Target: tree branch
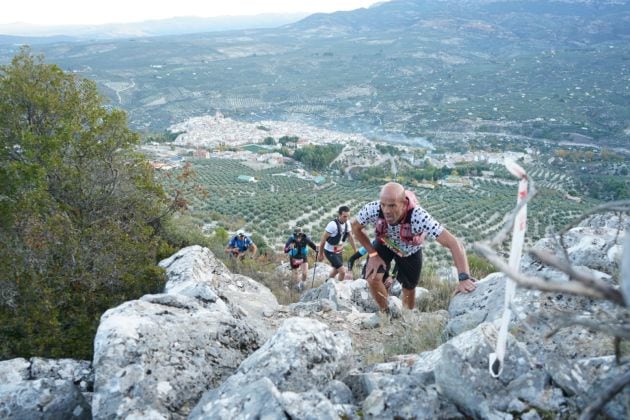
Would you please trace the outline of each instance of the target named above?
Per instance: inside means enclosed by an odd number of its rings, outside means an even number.
[[[554,318],[555,327],[545,335],[545,338],[550,338],[562,329],[571,326],[577,325],[618,338],[626,339],[630,339],[630,326],[627,321],[627,316],[623,319],[608,319],[590,318],[583,316],[563,313]]]
[[[566,260],[561,259],[547,252],[536,250],[530,250],[529,252],[545,264],[555,268],[568,275],[572,279],[581,283],[588,288],[596,290],[604,296],[608,300],[621,306],[625,306],[625,303],[622,294],[607,283],[584,271],[579,271]]]
[[[627,213],[630,212],[630,200],[620,200],[606,203],[596,207],[584,213],[579,217],[569,224],[564,227],[560,234],[563,235],[584,220],[593,215],[596,214],[608,212],[623,212]]]
[[[472,246],[476,251],[480,253],[494,265],[498,269],[504,273],[520,286],[529,289],[536,289],[548,292],[564,292],[587,297],[601,299],[606,299],[606,296],[599,291],[588,287],[580,283],[574,282],[551,282],[539,277],[529,276],[512,269],[488,246],[484,244],[478,243]]]
[[[603,390],[587,408],[583,411],[579,419],[582,420],[588,420],[595,419],[597,415],[602,409],[607,402],[608,402],[626,386],[630,383],[630,370],[629,370],[619,376]]]

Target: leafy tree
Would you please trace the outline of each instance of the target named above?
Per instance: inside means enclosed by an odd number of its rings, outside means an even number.
[[[289,143],[293,143],[295,144],[300,139],[296,136],[289,136],[285,135],[285,136],[280,137],[278,141],[282,146],[286,146],[288,142]]]
[[[125,112],[106,109],[94,83],[63,72],[58,66],[44,63],[43,57],[33,55],[28,48],[23,48],[8,66],[0,66],[0,269],[3,273],[0,289],[0,359],[21,356],[37,356],[91,358],[93,337],[101,315],[106,309],[143,294],[159,290],[163,283],[163,272],[155,264],[161,240],[158,234],[163,219],[174,207],[167,207],[167,197],[154,181],[151,166],[133,151],[139,140],[138,135],[128,130]]]
[[[383,166],[371,166],[361,172],[357,177],[362,180],[367,181],[375,179],[380,180],[385,177],[386,172]]]
[[[377,143],[375,146],[378,151],[382,154],[389,154],[395,156],[402,154],[401,150],[400,150],[396,147],[392,145],[382,144]]]
[[[325,169],[339,154],[343,148],[343,145],[337,144],[328,144],[323,146],[317,145],[308,145],[295,151],[293,158],[301,162],[306,166],[313,169],[320,170]]]
[[[184,132],[173,132],[166,130],[161,132],[155,133],[147,133],[144,137],[143,142],[169,143],[173,142],[179,135]]]

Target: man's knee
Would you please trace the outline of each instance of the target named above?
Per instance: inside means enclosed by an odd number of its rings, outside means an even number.
[[[368,284],[371,286],[383,282],[383,274],[376,274],[367,279]]]

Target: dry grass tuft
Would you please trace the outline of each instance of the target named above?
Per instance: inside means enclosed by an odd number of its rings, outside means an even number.
[[[417,309],[421,312],[433,312],[448,309],[449,304],[454,292],[455,285],[447,282],[438,277],[436,271],[431,267],[424,267],[421,280],[419,285],[429,290],[429,295],[417,304]]]

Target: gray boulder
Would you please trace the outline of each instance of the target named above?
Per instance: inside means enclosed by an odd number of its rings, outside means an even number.
[[[361,406],[364,417],[373,419],[388,418],[402,418],[431,419],[440,418],[440,408],[441,404],[437,390],[434,385],[428,385],[424,383],[424,377],[417,375],[391,375],[370,373],[362,379],[368,383],[365,385],[370,391]]]
[[[301,305],[292,305],[293,308],[298,308],[301,310],[325,310],[321,305],[302,305],[306,303],[325,301],[328,302],[323,306],[329,306],[329,301],[332,309],[337,311],[348,312],[374,313],[379,311],[378,306],[373,298],[369,289],[367,281],[363,279],[339,281],[330,278],[326,283],[318,287],[308,290],[301,296],[300,301]],[[416,303],[428,297],[429,291],[423,288],[416,287]],[[400,302],[400,299],[396,296],[388,296],[396,302]]]
[[[599,394],[605,388],[617,377],[627,372],[628,368],[618,364],[613,356],[572,359],[564,357],[553,356],[548,358],[545,369],[549,374],[554,383],[558,385],[567,395],[573,397],[569,400],[575,412],[582,412]],[[620,419],[627,416],[627,400],[630,390],[618,394],[604,406],[604,412],[609,418]]]
[[[30,379],[30,362],[23,358],[17,358],[13,359],[0,361],[0,384],[8,384],[22,381]]]
[[[238,318],[220,298],[213,302],[182,295],[146,295],[140,300],[128,302],[106,312],[102,317],[95,339],[94,365],[95,379],[93,402],[93,413],[95,418],[107,418],[133,416],[146,416],[152,413],[171,418],[184,418],[207,388],[217,386],[235,370],[242,360],[260,346],[258,334],[243,320]]]
[[[41,379],[49,379],[53,380],[58,379],[70,382],[77,386],[83,395],[86,401],[90,404],[94,381],[94,374],[91,366],[91,362],[71,359],[50,359],[34,357],[28,360],[21,358],[0,361],[0,384],[16,384],[25,381],[31,381]],[[44,383],[55,383],[50,381]]]
[[[0,418],[9,419],[44,419],[48,420],[61,419],[92,419],[90,407],[78,388],[70,381],[58,379],[38,379],[36,380],[26,380],[0,385]]]
[[[323,323],[307,318],[289,318],[282,325],[274,336],[241,364],[236,372],[217,388],[206,392],[190,415],[190,419],[213,418],[222,418],[227,415],[232,418],[249,417],[285,418],[283,413],[290,413],[289,417],[300,418],[338,418],[337,410],[323,392],[329,392],[329,382],[342,376],[352,364],[350,339],[347,333],[333,333]]]
[[[473,329],[484,322],[492,322],[502,316],[505,291],[506,276],[502,273],[493,273],[482,279],[477,282],[477,288],[474,293],[464,294],[457,294],[451,299],[448,310],[450,318],[446,327],[446,331],[449,337],[455,336],[463,332]]]
[[[80,391],[85,394],[90,393],[93,389],[94,379],[94,375],[91,362],[82,360],[66,359],[51,359],[35,357],[30,359],[30,375],[31,379],[49,378],[54,379],[61,379],[70,381],[79,387]]]
[[[209,249],[198,246],[191,246],[183,249],[158,264],[166,270],[168,281],[165,287],[165,292],[169,294],[180,294],[197,298],[201,300],[215,301],[217,296],[226,303],[234,306],[239,313],[248,320],[249,324],[260,334],[261,338],[266,339],[274,332],[273,326],[267,323],[264,314],[272,312],[278,309],[278,301],[268,288],[248,277],[231,273],[223,263],[215,257]]]
[[[562,413],[566,404],[561,390],[551,385],[548,374],[534,361],[524,345],[520,344],[509,334],[508,345],[510,349],[505,358],[503,374],[498,378],[493,378],[488,371],[488,355],[494,351],[493,347],[496,341],[497,329],[493,324],[484,323],[476,328],[461,334],[440,347],[440,357],[435,361],[434,372],[436,385],[444,397],[456,404],[458,408],[468,416],[476,418],[511,418],[509,411],[520,405],[523,411],[528,411],[533,408],[542,412]],[[520,403],[509,406],[514,400]]]

